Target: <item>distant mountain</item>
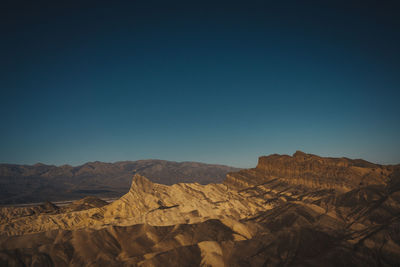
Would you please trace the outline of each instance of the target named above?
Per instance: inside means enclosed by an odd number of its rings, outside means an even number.
[[[124,161],[113,163],[95,162],[91,162],[75,167],[69,165],[57,166],[41,164],[29,165],[0,164],[0,204],[11,204],[50,201],[72,200],[81,198],[91,194],[100,197],[120,197],[129,190],[133,174],[139,174],[144,175],[154,182],[169,185],[183,182],[188,183],[197,182],[201,184],[215,183],[222,182],[228,172],[236,171],[240,169],[227,166],[200,163],[196,162],[176,162],[160,160],[141,160],[137,161]]]

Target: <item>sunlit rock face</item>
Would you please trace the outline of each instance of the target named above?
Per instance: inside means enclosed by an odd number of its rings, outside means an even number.
[[[239,188],[261,184],[274,179],[279,179],[287,183],[301,185],[311,188],[316,188],[333,189],[341,191],[348,191],[363,185],[383,185],[389,181],[389,175],[393,170],[393,166],[383,166],[367,162],[363,160],[352,160],[345,158],[326,158],[297,151],[293,156],[273,154],[273,155],[260,157],[256,168],[228,174],[225,183],[234,187]]]
[[[94,198],[87,198],[65,207],[58,207],[49,203],[40,207],[20,208],[1,208],[0,213],[0,266],[37,266],[123,265],[128,266],[333,266],[396,266],[400,264],[400,166],[383,166],[360,160],[352,160],[344,158],[326,158],[297,151],[293,156],[275,155],[260,157],[256,168],[229,173],[223,183],[203,185],[196,183],[180,183],[172,185],[164,185],[152,182],[144,176],[137,174],[133,177],[130,189],[124,196],[110,204]]]

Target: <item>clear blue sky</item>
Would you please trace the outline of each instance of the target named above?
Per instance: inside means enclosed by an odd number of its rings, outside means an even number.
[[[74,165],[97,160],[109,162],[153,158],[182,161],[197,161],[245,167],[255,167],[258,156],[274,153],[291,154],[297,150],[327,156],[342,156],[361,158],[380,163],[400,163],[400,7],[392,1],[275,1],[281,3],[254,1],[230,2],[212,1],[125,1],[112,1],[112,5],[101,1],[7,1],[2,4],[0,19],[1,40],[0,45],[0,162],[32,164],[39,162],[58,165],[66,163]]]

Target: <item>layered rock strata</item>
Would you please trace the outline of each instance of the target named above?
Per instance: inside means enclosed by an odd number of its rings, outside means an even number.
[[[363,160],[353,160],[345,158],[326,158],[297,151],[293,156],[273,154],[273,155],[260,157],[256,168],[228,174],[224,183],[234,188],[240,189],[261,184],[276,179],[295,185],[301,185],[310,188],[333,189],[344,192],[363,186],[370,185],[385,185],[389,180],[389,175],[394,171],[394,166],[384,166],[367,162]]]

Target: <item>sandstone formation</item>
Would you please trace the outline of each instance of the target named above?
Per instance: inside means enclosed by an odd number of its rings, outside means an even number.
[[[19,266],[80,266],[84,265],[93,266],[111,265],[116,266],[309,266],[394,266],[400,264],[400,166],[386,166],[374,164],[365,161],[342,158],[325,158],[297,151],[293,156],[275,155],[260,158],[256,168],[229,173],[223,183],[203,185],[196,183],[180,183],[172,185],[157,184],[138,174],[134,176],[129,192],[111,204],[86,199],[69,207],[55,207],[48,203],[36,212],[7,208],[0,209],[0,265]]]
[[[333,189],[344,192],[363,186],[370,185],[385,185],[389,180],[389,175],[393,172],[394,166],[384,166],[367,162],[363,160],[353,160],[345,158],[326,158],[297,151],[293,156],[281,155],[273,155],[260,157],[257,167],[254,169],[241,171],[237,173],[233,173],[228,175],[225,183],[239,189],[257,185],[273,179],[278,179],[294,185],[303,185],[309,188],[320,188]]]

